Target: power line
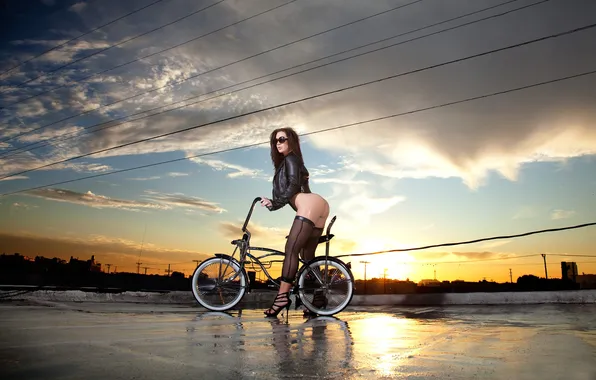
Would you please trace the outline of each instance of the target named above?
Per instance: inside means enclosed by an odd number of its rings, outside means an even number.
[[[586,255],[568,254],[556,254],[548,253],[549,256],[569,257],[585,257],[596,258],[596,255]]]
[[[148,265],[158,266],[171,265],[175,265],[190,264],[196,261],[197,260],[191,260],[193,261],[188,261],[172,263],[144,263]]]
[[[428,37],[501,16],[540,4],[551,0],[542,0],[542,1],[466,23],[393,44],[349,57],[347,57],[262,82],[224,93],[181,106],[112,125],[108,125],[89,132],[80,133],[80,131],[71,132],[57,137],[56,138],[69,136],[75,134],[75,137],[108,129],[133,121],[139,120],[193,105],[255,87],[273,82],[316,69],[355,58]],[[83,130],[108,124],[120,120],[154,111],[161,108],[186,102],[186,101],[208,95],[270,76],[343,54],[426,29],[504,5],[519,0],[511,0],[504,3],[486,8],[459,16],[440,22],[429,25],[366,44],[284,69],[230,85],[215,90],[178,101],[165,106],[161,106],[120,117],[104,122],[84,127]],[[80,116],[89,112],[92,112],[98,108],[59,120],[30,131],[25,132],[13,138]],[[128,97],[113,103],[104,106],[110,106],[148,93],[169,86],[167,85],[162,87]],[[190,77],[172,84],[172,86],[221,68],[223,66]],[[2,152],[7,153],[28,148],[41,142],[34,142],[21,147]],[[24,152],[50,145],[48,144],[40,145]],[[71,138],[64,138],[56,141],[64,141]],[[54,140],[52,137],[44,141]],[[11,157],[12,155],[0,157]]]
[[[129,64],[149,57],[178,47],[188,43],[199,39],[218,32],[225,29],[257,17],[297,1],[298,0],[292,0],[282,4],[266,10],[223,27],[197,37],[164,50],[158,51],[136,59],[100,72],[96,73],[82,79],[87,79],[99,74],[119,68]],[[16,135],[0,141],[1,142],[6,142],[49,126],[48,124]],[[53,125],[59,122],[67,120],[71,118],[71,117],[49,124]],[[83,113],[76,116],[79,116],[88,112]],[[219,2],[226,1],[222,0]],[[212,5],[216,5],[217,3]]]
[[[220,0],[215,3],[208,6],[200,9],[187,15],[168,23],[161,26],[127,39],[118,43],[105,48],[84,57],[77,59],[34,78],[21,83],[15,86],[17,88],[21,87],[22,85],[26,84],[60,70],[73,64],[96,55],[104,52],[110,49],[131,41],[178,22],[191,16],[197,14],[222,2],[226,0]],[[7,107],[0,107],[1,110]],[[136,60],[144,59],[140,58]],[[7,91],[1,92],[3,93]]]
[[[270,12],[299,0],[290,0],[290,1],[266,10],[223,27],[197,37],[191,39],[168,48],[135,59],[127,62],[102,71],[96,73],[86,77],[79,79],[79,81],[91,78],[97,75],[102,74],[107,72],[130,64],[147,58],[156,55],[179,47],[202,38],[218,32],[227,28],[237,25],[241,23],[257,17]],[[66,86],[62,85],[53,89],[36,95],[29,98],[24,99],[23,101],[28,100],[32,98],[55,90]],[[17,103],[12,103],[7,106],[10,106]],[[220,2],[226,1],[225,0],[221,0]],[[6,107],[1,107],[0,110],[4,108]],[[218,3],[212,5],[217,5]],[[28,133],[32,131],[28,131]]]
[[[490,97],[536,87],[548,84],[580,77],[593,74],[596,74],[596,70],[577,74],[524,86],[469,98],[442,104],[391,115],[338,126],[301,134],[301,136],[312,135],[340,129],[388,119],[441,108],[453,105]],[[266,144],[270,141],[265,141],[221,150],[153,163],[130,168],[101,173],[70,180],[63,181],[31,188],[23,189],[8,193],[0,194],[0,196],[6,196],[10,195],[68,183],[77,182],[82,180],[94,178],[141,169],[152,167],[175,162],[201,157],[244,149]]]
[[[138,140],[80,155],[34,168],[0,177],[0,180],[66,162],[100,153],[125,147],[184,132],[206,126],[236,119],[238,118],[255,114],[317,98],[361,87],[375,83],[379,83],[391,79],[420,72],[454,63],[461,62],[470,59],[538,42],[553,38],[578,32],[596,27],[596,22],[594,24],[555,34],[508,46],[503,48],[495,49],[482,53],[475,54],[470,56],[453,60],[402,73],[338,89],[292,101],[238,115],[199,125],[182,129],[143,139]]]
[[[28,62],[38,58],[67,44],[84,36],[103,28],[127,17],[135,13],[137,13],[158,3],[164,0],[157,0],[149,4],[126,14],[107,23],[86,32],[63,43],[55,46],[33,57],[21,62],[15,66],[1,73],[0,72],[0,76],[4,75]]]
[[[511,259],[515,259],[531,257],[535,257],[537,254],[526,254],[528,255],[509,256],[498,258],[490,258],[482,259],[466,260],[465,262],[459,261],[439,261],[437,262],[433,261],[432,264],[452,264],[469,263],[480,262],[493,261],[497,261]],[[418,249],[425,249],[428,247],[422,247]],[[411,250],[417,250],[415,249],[408,249]],[[453,243],[449,244],[457,245]],[[460,244],[466,244],[465,242]],[[441,244],[436,246],[442,246]],[[361,253],[357,255],[362,255]],[[350,254],[346,256],[351,256]],[[420,264],[425,264],[424,262]]]
[[[244,58],[191,76],[187,78],[164,85],[150,90],[126,97],[120,100],[105,104],[97,107],[53,122],[42,126],[30,131],[25,132],[21,135],[30,133],[37,130],[45,128],[95,111],[104,107],[109,107],[135,98],[144,95],[157,91],[164,88],[177,85],[198,77],[215,71],[274,51],[311,38],[340,29],[347,26],[396,10],[422,1],[424,0],[418,0],[402,5],[350,22],[343,24],[339,26],[298,39]],[[98,124],[85,127],[86,129],[99,125]],[[152,111],[147,110],[136,114],[138,114]],[[128,115],[123,118],[129,117],[135,115]],[[44,94],[42,93],[28,99]],[[192,98],[203,96],[199,95]],[[514,2],[519,0],[510,0]],[[184,101],[191,99],[191,98],[183,100]],[[162,108],[163,106],[157,107]]]
[[[515,267],[524,266],[541,266],[543,265],[540,261],[535,263],[518,263],[514,264],[508,263],[492,263],[491,266],[499,265]],[[437,264],[467,264],[469,261],[460,261],[458,262],[440,262]],[[576,261],[577,264],[591,264],[596,263],[596,261]],[[555,262],[546,264],[552,267],[555,266],[555,267],[561,264],[558,262]],[[417,265],[418,263],[411,262],[406,264],[412,265]],[[558,255],[548,254],[551,256],[560,256]],[[540,255],[536,254],[532,256],[535,257]],[[591,257],[594,258],[594,256]]]
[[[288,43],[242,59],[195,75],[188,78],[159,87],[146,92],[135,95],[116,102],[100,106],[92,110],[86,111],[83,113],[68,118],[76,117],[96,110],[100,108],[110,106],[141,95],[156,91],[163,88],[173,86],[207,73],[227,67],[232,65],[267,53],[287,46],[313,37],[357,23],[392,11],[422,2],[424,0],[415,0],[413,2],[397,6],[387,10],[350,22],[304,38]],[[69,85],[63,85],[47,91],[35,95],[30,97],[10,104],[1,108],[4,108],[21,103],[25,101],[61,88],[69,86],[80,82],[91,77],[86,77],[73,82]],[[69,119],[64,119],[53,123],[52,125]],[[517,0],[509,0],[512,1],[519,1]],[[92,75],[92,76],[97,75],[97,73]],[[281,6],[287,5],[286,3]]]
[[[485,241],[523,237],[535,234],[560,231],[573,229],[584,228],[590,226],[595,226],[596,222],[565,227],[539,230],[513,235],[497,236],[466,241],[436,244],[412,248],[396,249],[372,252],[368,253],[352,254],[341,255],[336,257],[353,257],[371,255],[393,252],[402,252],[420,250],[439,247],[451,246],[469,244]],[[489,261],[509,259],[517,258],[532,257],[536,256],[536,254],[531,255],[517,256],[513,256],[502,258],[480,259],[474,260],[478,262],[483,261]],[[472,259],[467,262],[475,262]]]

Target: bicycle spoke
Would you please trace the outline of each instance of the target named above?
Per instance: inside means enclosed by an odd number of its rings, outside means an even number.
[[[247,279],[237,262],[225,257],[214,257],[203,262],[195,271],[192,277],[192,286],[193,294],[199,303],[208,309],[221,311],[226,310],[236,305],[241,299],[245,293],[248,283]]]

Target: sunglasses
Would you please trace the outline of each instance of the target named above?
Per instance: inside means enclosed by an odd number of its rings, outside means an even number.
[[[288,138],[282,136],[282,137],[275,139],[274,142],[282,144],[286,142],[287,140],[288,142]]]

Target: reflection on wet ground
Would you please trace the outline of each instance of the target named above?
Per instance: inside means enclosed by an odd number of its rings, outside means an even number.
[[[4,372],[3,379],[96,379],[110,377],[118,379],[145,378],[256,379],[304,378],[345,379],[405,378],[410,379],[596,379],[596,305],[560,305],[433,307],[372,307],[350,308],[334,317],[303,318],[301,311],[290,311],[289,318],[265,319],[260,308],[214,314],[194,307],[167,305],[73,303],[44,306],[0,304],[0,366]]]

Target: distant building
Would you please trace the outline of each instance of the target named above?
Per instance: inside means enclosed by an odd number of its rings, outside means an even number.
[[[596,274],[587,274],[583,273],[579,276],[576,262],[561,262],[562,278],[564,280],[568,280],[578,284],[580,289],[596,289]]]
[[[577,268],[576,262],[561,262],[562,279],[565,280],[569,280],[573,282],[577,282],[578,271]]]
[[[50,259],[51,258],[46,258],[42,256],[36,256],[35,259],[35,263],[41,266],[47,267],[51,266],[62,265],[66,264],[66,261],[55,257]]]
[[[90,260],[81,260],[70,257],[69,266],[77,272],[101,272],[101,264],[95,261],[94,255],[92,255]]]
[[[432,286],[439,287],[441,286],[441,282],[437,280],[433,279],[423,279],[418,282],[418,286]]]
[[[583,274],[581,275],[577,275],[576,282],[580,285],[580,289],[596,289],[596,274]]]
[[[21,264],[27,262],[31,262],[33,261],[30,257],[21,255],[19,253],[15,253],[12,255],[2,254],[0,257],[0,262],[1,262],[7,265]]]

